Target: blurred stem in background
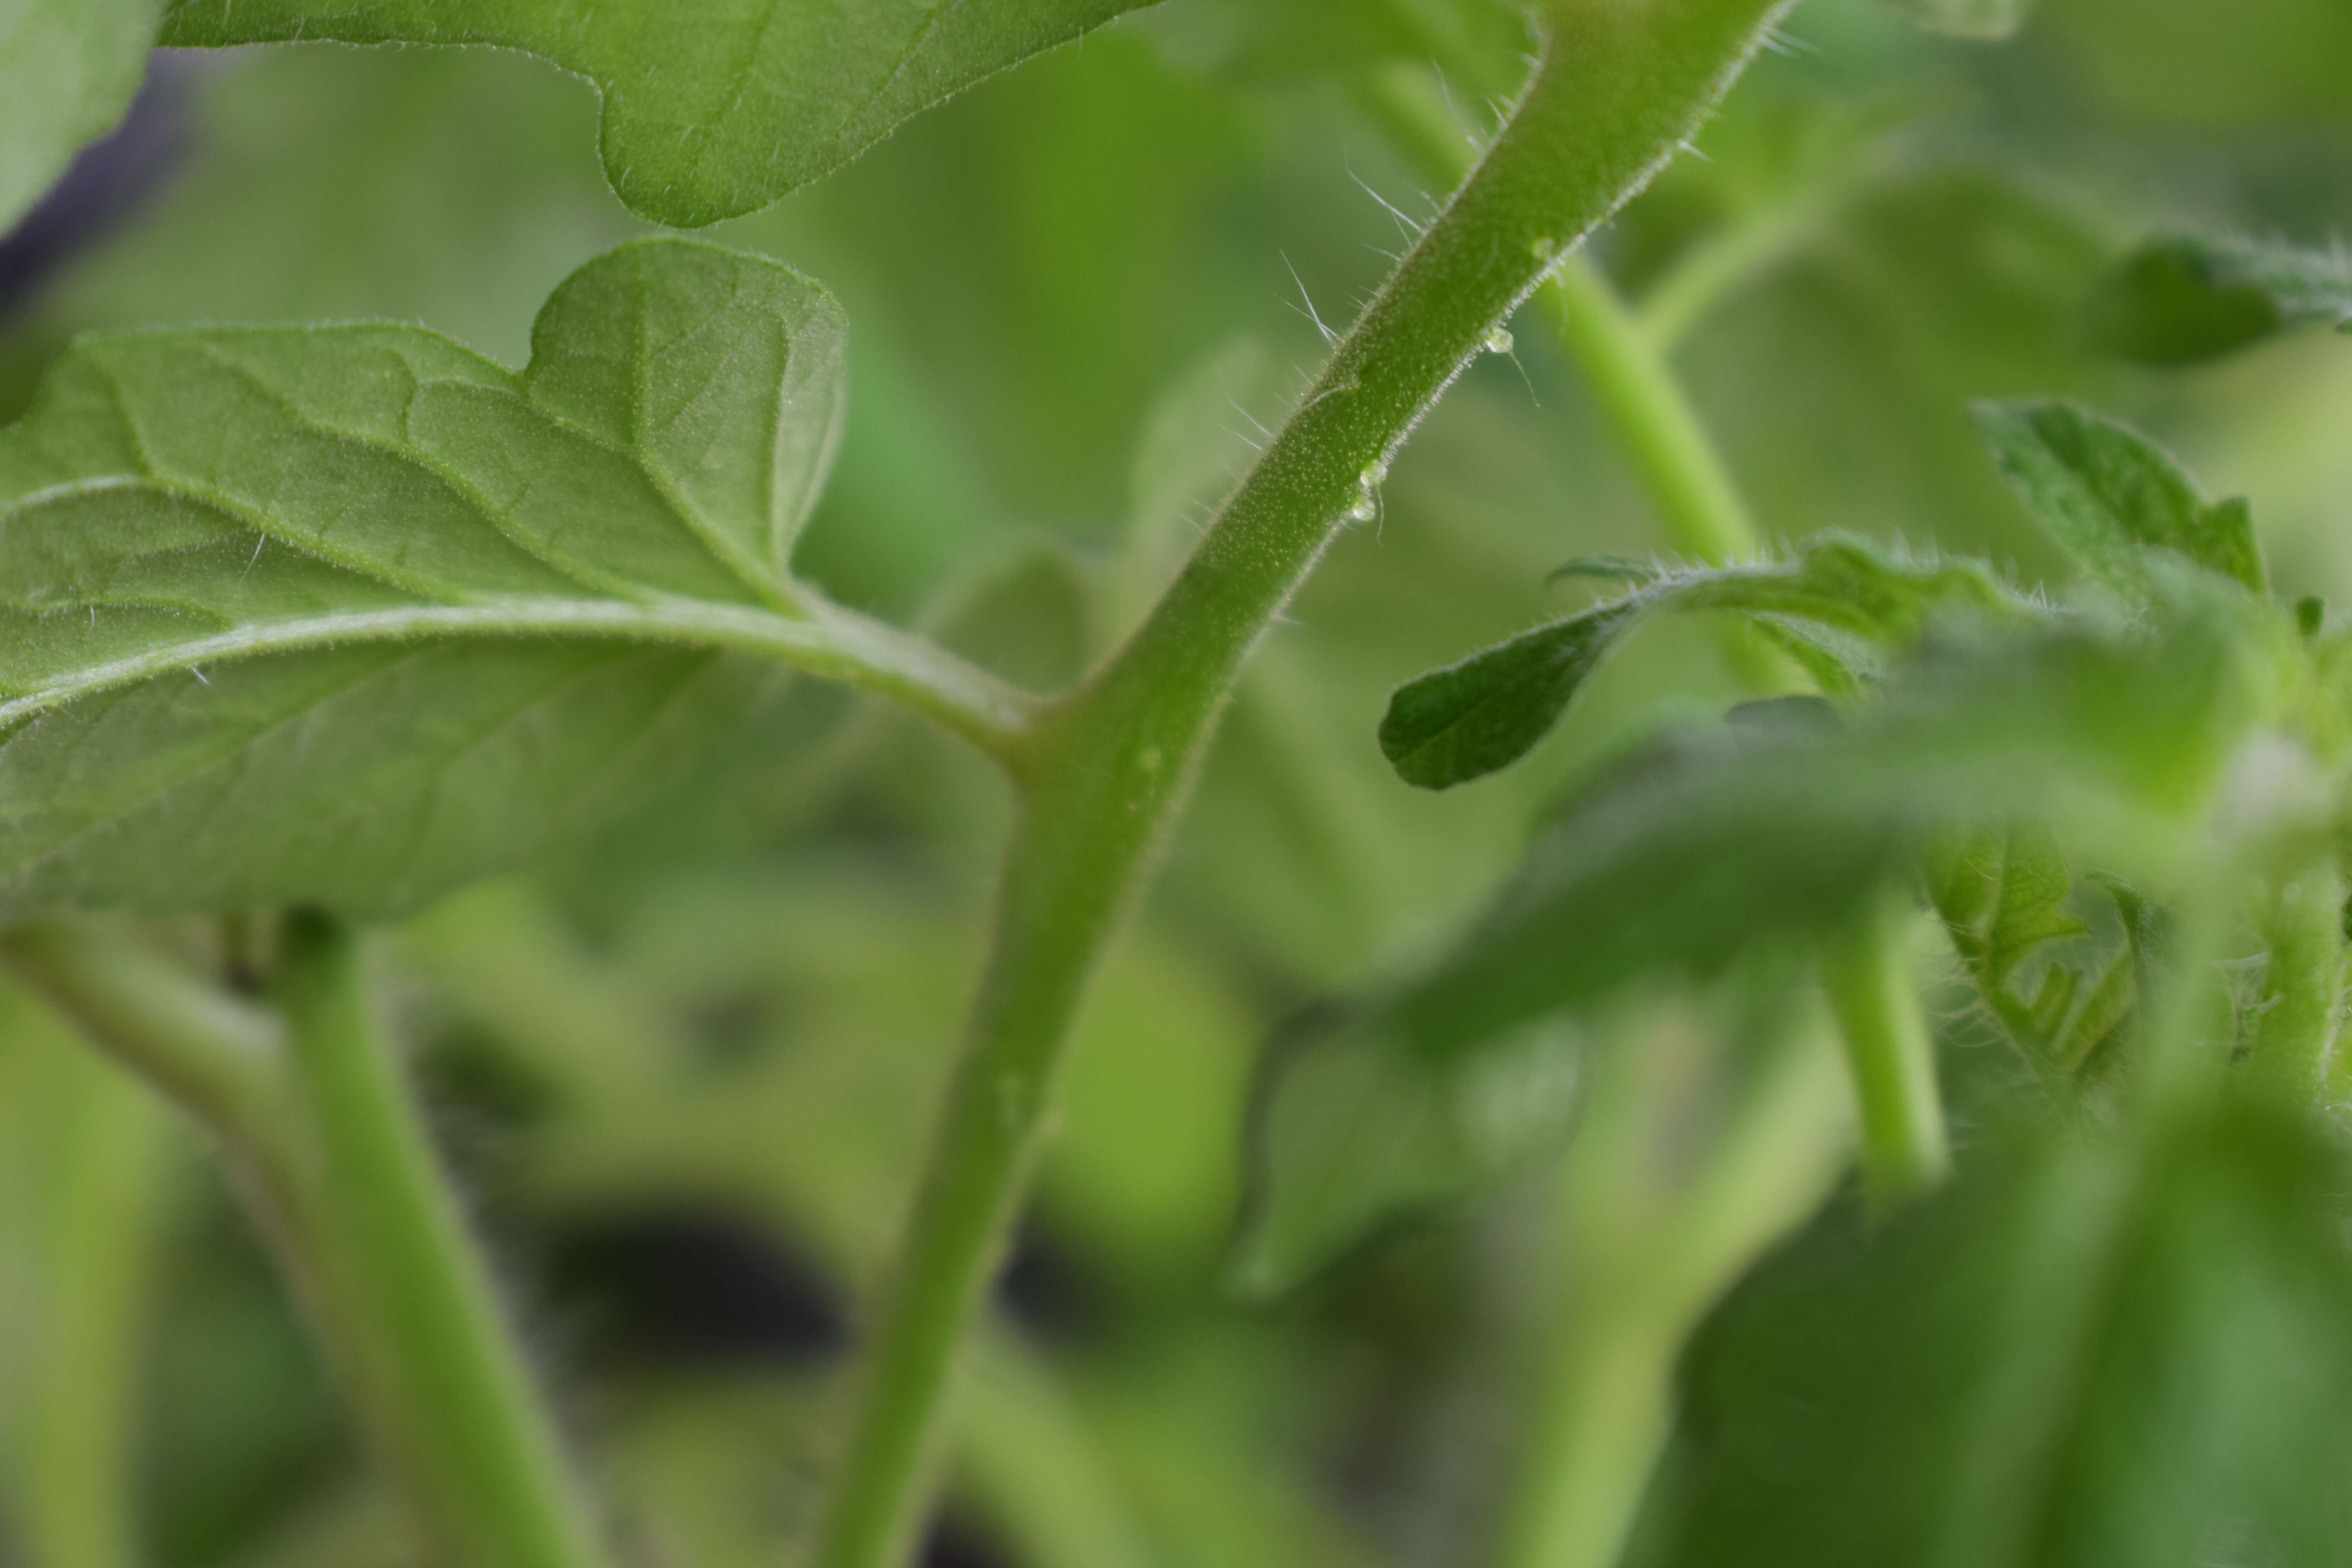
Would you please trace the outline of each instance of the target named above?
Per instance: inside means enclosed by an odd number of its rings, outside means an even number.
[[[5,954],[15,969],[100,1044],[168,1092],[221,1142],[278,1258],[306,1304],[327,1361],[342,1375],[359,1419],[407,1488],[427,1531],[452,1563],[469,1568],[596,1568],[606,1561],[593,1517],[576,1497],[553,1431],[391,1050],[373,1020],[353,939],[322,916],[289,916],[278,952],[284,1020],[240,1001],[146,947],[132,931],[80,921],[35,921],[8,932]]]
[[[1909,888],[1867,902],[1851,925],[1824,943],[1822,958],[1822,981],[1836,1015],[1862,1118],[1865,1181],[1874,1207],[1888,1212],[1937,1184],[1948,1173],[1949,1161],[1931,1036],[1906,949],[1916,921]]]
[[[1614,1562],[1671,1426],[1667,1391],[1685,1335],[1709,1302],[1803,1214],[1821,1191],[1794,1175],[1842,1152],[1843,1128],[1796,1100],[1782,1108],[1768,1094],[1715,1156],[1748,1183],[1777,1173],[1790,1184],[1777,1204],[1759,1196],[1738,1223],[1728,1223],[1719,1194],[1651,1216],[1659,1232],[1630,1249],[1570,1221],[1560,1269],[1572,1296],[1535,1404],[1502,1559],[1504,1568],[1602,1568]],[[1758,556],[1761,541],[1736,482],[1666,360],[1672,342],[1643,327],[1581,247],[1564,257],[1539,294],[1542,309],[1648,497],[1673,550],[1717,563]],[[1822,969],[1862,1115],[1866,1184],[1885,1204],[1930,1185],[1949,1166],[1932,1044],[1906,937],[1914,921],[1908,905],[1847,935]],[[1399,66],[1364,81],[1362,102],[1425,179],[1455,180],[1477,150],[1438,83],[1419,68]],[[1638,1151],[1597,1107],[1579,1127],[1580,1155],[1569,1163],[1565,1205],[1590,1221],[1601,1194],[1615,1202]],[[1802,675],[1742,623],[1725,622],[1721,633],[1724,658],[1742,685],[1761,697],[1804,688]],[[1735,285],[1736,277],[1718,268],[1706,279],[1707,299]],[[1759,262],[1778,254],[1777,246],[1760,245],[1740,254]],[[1703,306],[1686,302],[1674,320],[1695,321]],[[1702,1176],[1693,1194],[1712,1195],[1715,1184]]]
[[[607,1561],[594,1518],[577,1495],[555,1432],[439,1164],[399,1065],[373,1015],[357,945],[346,929],[317,911],[294,911],[281,929],[278,979],[288,1022],[290,1075],[304,1123],[314,1134],[309,1197],[313,1243],[328,1255],[362,1384],[368,1386],[453,1561],[483,1568],[597,1568]]]
[[[10,1102],[0,1114],[17,1156],[0,1177],[0,1219],[13,1217],[25,1228],[29,1275],[0,1309],[10,1368],[0,1368],[0,1436],[8,1458],[6,1492],[16,1548],[28,1568],[136,1568],[142,1561],[136,1441],[153,1269],[175,1148],[161,1108],[143,1086],[87,1051],[13,990],[0,1001],[0,1089]]]
[[[1741,1072],[1727,1071],[1723,1047],[1687,1018],[1671,1016],[1606,1050],[1596,1062],[1573,1144],[1552,1184],[1554,1300],[1537,1355],[1536,1393],[1505,1521],[1497,1568],[1609,1568],[1618,1561],[1673,1422],[1673,1370],[1685,1338],[1734,1279],[1817,1205],[1845,1160],[1851,1102],[1826,1022],[1810,1008],[1756,1048],[1761,1059]],[[1691,1152],[1690,1127],[1696,1120],[1713,1133]]]

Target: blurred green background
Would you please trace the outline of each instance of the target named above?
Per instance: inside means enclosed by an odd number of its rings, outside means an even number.
[[[1250,675],[1151,903],[1089,1010],[1050,1168],[969,1381],[950,1500],[929,1561],[1024,1568],[1421,1568],[1478,1561],[1512,1445],[1533,1321],[1554,1281],[1544,1259],[1553,1188],[1514,1163],[1486,1173],[1480,1201],[1392,1227],[1280,1300],[1242,1300],[1227,1277],[1256,1061],[1301,1006],[1404,972],[1488,897],[1564,783],[1668,714],[1719,706],[1734,690],[1703,630],[1647,631],[1536,764],[1474,791],[1431,797],[1398,784],[1372,740],[1388,689],[1573,599],[1544,574],[1573,555],[1650,553],[1655,523],[1555,343],[1533,316],[1448,397],[1399,464],[1378,520],[1344,538]],[[382,955],[446,1145],[623,1534],[654,1564],[772,1564],[806,1533],[856,1331],[894,1230],[977,963],[1003,798],[986,768],[909,722],[813,686],[788,690],[730,757],[530,879],[473,890],[383,940]],[[1321,352],[1308,312],[1347,320],[1431,198],[1362,101],[1365,81],[1441,56],[1451,100],[1472,132],[1513,83],[1516,23],[1469,0],[1171,0],[922,116],[845,172],[713,236],[801,267],[838,292],[854,326],[850,434],[801,563],[838,598],[935,631],[1024,683],[1065,681],[1131,623]],[[2061,569],[2011,500],[1967,421],[1969,397],[2073,391],[2159,432],[2221,492],[2252,495],[2278,574],[2338,601],[2352,588],[2352,354],[2321,334],[2181,374],[2120,368],[2084,346],[2082,300],[2121,249],[2156,227],[2209,227],[2327,244],[2352,215],[2352,6],[2326,0],[2052,0],[2015,42],[1980,47],[1928,38],[1870,0],[1809,0],[1686,157],[1593,243],[1660,330],[1772,535],[1837,528],[1991,556],[2031,583]],[[0,1560],[25,1568],[363,1568],[422,1561],[362,1458],[216,1162],[171,1116],[12,992],[0,1034]],[[137,114],[0,253],[0,417],[20,413],[47,357],[83,330],[226,320],[414,319],[515,363],[537,304],[568,270],[637,229],[598,174],[590,89],[519,55],[309,47],[159,58]]]

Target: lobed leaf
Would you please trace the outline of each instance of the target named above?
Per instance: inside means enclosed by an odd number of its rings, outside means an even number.
[[[2266,592],[2266,573],[2245,500],[2206,501],[2180,464],[2146,437],[2125,425],[2072,403],[2053,400],[1977,405],[1977,420],[2010,484],[2035,518],[2096,580],[2128,595],[2143,596],[2151,587],[2147,549],[2167,551],[2259,594]]]
[[[2351,1514],[2337,1479],[2352,1453],[2342,1413],[2352,1401],[2352,1357],[2339,1326],[2352,1305],[2344,1152],[2306,1117],[2227,1101],[2130,1132],[2011,1134],[1934,1202],[1865,1240],[1826,1226],[1745,1286],[1704,1334],[1692,1357],[1690,1416],[1658,1496],[1646,1568],[1730,1562],[1831,1568],[1903,1562],[2011,1567],[2065,1562],[2170,1568],[2216,1563],[2343,1563]]]
[[[35,410],[0,440],[0,910],[65,904],[197,909],[314,900],[358,913],[408,908],[623,808],[739,721],[767,675],[722,647],[791,636],[808,623],[783,574],[785,558],[823,478],[842,416],[843,321],[823,289],[773,263],[679,240],[631,245],[589,264],[557,289],[537,321],[530,368],[517,374],[419,328],[225,329],[80,339],[49,374]]]
[[[493,0],[457,7],[436,0],[171,0],[161,37],[167,45],[216,46],[320,38],[362,44],[488,45],[526,50],[593,81],[604,99],[602,146],[606,173],[619,196],[639,215],[671,226],[699,226],[754,210],[849,162],[910,116],[1019,61],[1067,41],[1151,0],[712,0],[684,12],[662,0]]]
[[[2238,240],[2176,235],[2153,237],[2138,246],[2104,279],[2085,306],[2085,328],[2095,345],[2125,358],[2156,365],[2184,365],[2218,358],[2291,329],[2319,322],[2352,332],[2352,258],[2339,250],[2319,251]]]
[[[141,83],[163,0],[21,0],[0,10],[0,235],[43,195],[82,145],[104,133],[121,117]]]
[[[1814,542],[1793,562],[1759,566],[1691,568],[1643,581],[1629,595],[1536,629],[1405,685],[1393,695],[1380,731],[1381,748],[1404,781],[1423,788],[1445,789],[1517,762],[1554,728],[1584,684],[1643,616],[1658,609],[1733,611],[1758,617],[1820,662],[1841,688],[1882,660],[1887,651],[1915,642],[1933,617],[1963,610],[1998,615],[2014,604],[1990,574],[1969,563],[1901,561],[1856,538],[1831,537]],[[1608,574],[1622,576],[1624,568],[1609,563]]]

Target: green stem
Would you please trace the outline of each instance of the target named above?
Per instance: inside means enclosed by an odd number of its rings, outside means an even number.
[[[80,918],[28,921],[0,933],[0,956],[16,974],[80,1026],[94,1042],[185,1108],[243,1159],[268,1168],[268,1185],[281,1192],[293,1188],[293,1133],[283,1090],[283,1029],[273,1016],[205,984],[129,931]]]
[[[1675,549],[1707,562],[1721,563],[1754,555],[1759,544],[1753,521],[1726,466],[1674,374],[1634,321],[1608,280],[1588,258],[1580,253],[1560,268],[1541,300],[1548,317],[1580,370],[1660,514],[1664,531]]]
[[[25,1108],[41,1120],[25,1129],[38,1156],[33,1206],[41,1228],[35,1277],[26,1282],[33,1314],[18,1406],[8,1413],[18,1448],[16,1512],[20,1544],[36,1568],[132,1568],[142,1560],[134,1481],[144,1322],[165,1177],[166,1131],[154,1099],[59,1030],[39,1030],[29,1007],[15,1006],[24,1032],[10,1047],[37,1062],[37,1085]]]
[[[349,932],[320,913],[295,912],[281,931],[279,984],[289,1026],[291,1087],[316,1136],[307,1216],[315,1226],[308,1239],[323,1251],[358,1377],[399,1455],[451,1562],[466,1568],[593,1568],[606,1561],[509,1330],[366,998],[360,955]]]
[[[2316,1103],[2326,1087],[2336,1039],[2345,974],[2346,945],[2342,921],[2347,886],[2331,847],[2311,858],[2272,892],[2260,924],[2269,955],[2263,1005],[2243,1068],[2259,1082],[2285,1099],[2305,1105]]]
[[[1157,1555],[1129,1510],[1079,1407],[1033,1350],[1000,1326],[979,1335],[970,1388],[961,1420],[958,1465],[964,1490],[1025,1568],[1151,1568]]]
[[[1049,1122],[1061,1047],[1093,969],[1168,832],[1246,657],[1331,541],[1362,509],[1416,423],[1569,248],[1628,197],[1687,136],[1752,53],[1783,0],[1653,0],[1642,5],[1552,0],[1545,55],[1513,116],[1478,166],[1348,335],[1143,626],[1082,689],[1043,716],[1021,761],[1024,802],[1007,868],[992,958],[873,1344],[868,1379],[818,1557],[824,1568],[895,1568],[906,1560],[922,1517],[955,1349],[996,1268]]]
[[[1843,1163],[1847,1100],[1836,1055],[1817,1018],[1772,1043],[1768,1062],[1739,1088],[1738,1101],[1695,1170],[1667,1152],[1688,1138],[1693,1095],[1708,1092],[1708,1073],[1652,1040],[1632,1042],[1603,1065],[1559,1184],[1560,1301],[1538,1373],[1535,1401],[1496,1560],[1501,1568],[1611,1568],[1621,1557],[1644,1489],[1672,1430],[1674,1364],[1691,1329],[1748,1263],[1811,1210]]]
[[[1929,1028],[1925,1018],[1905,940],[1912,918],[1906,898],[1874,900],[1850,928],[1823,944],[1822,962],[1826,989],[1843,1034],[1861,1117],[1866,1184],[1874,1205],[1883,1209],[1897,1205],[1938,1182],[1948,1170],[1949,1157]]]
[[[1756,553],[1757,533],[1735,483],[1655,342],[1640,329],[1600,271],[1579,255],[1560,268],[1546,295],[1556,326],[1635,466],[1675,548],[1706,560],[1725,561]],[[1929,1031],[1905,944],[1908,920],[1874,915],[1853,930],[1823,963],[1824,980],[1843,1029],[1864,1114],[1865,1179],[1882,1201],[1890,1203],[1933,1184],[1949,1165]],[[1760,693],[1789,689],[1793,673],[1778,652],[1735,624],[1725,626],[1725,653],[1748,689]]]

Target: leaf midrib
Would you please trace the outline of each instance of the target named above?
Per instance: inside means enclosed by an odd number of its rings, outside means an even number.
[[[153,650],[78,669],[68,677],[0,702],[0,725],[13,724],[79,699],[210,662],[329,647],[346,643],[409,641],[435,636],[506,637],[563,636],[802,656],[833,651],[837,643],[819,623],[748,606],[670,596],[646,604],[604,598],[566,599],[515,595],[467,605],[428,604],[407,607],[241,622],[212,635],[169,643]]]

